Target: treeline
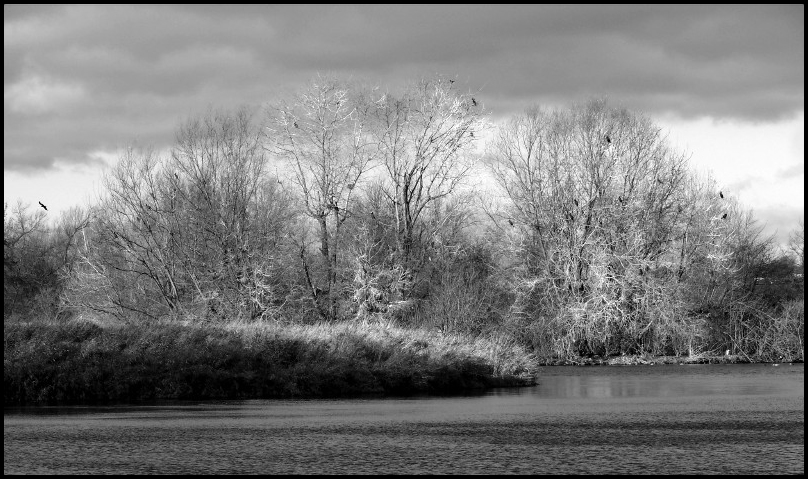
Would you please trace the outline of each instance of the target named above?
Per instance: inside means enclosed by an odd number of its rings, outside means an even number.
[[[212,111],[181,124],[169,154],[130,147],[105,177],[102,197],[92,206],[72,210],[54,223],[45,223],[46,211],[4,205],[4,320],[42,317],[112,319],[130,324],[175,319],[196,323],[271,322],[282,324],[393,320],[403,327],[436,329],[480,337],[510,337],[548,361],[591,355],[639,354],[692,355],[727,351],[752,360],[804,359],[803,229],[793,232],[790,251],[780,251],[736,200],[720,191],[713,179],[696,176],[683,154],[670,148],[663,132],[646,117],[598,100],[560,110],[532,108],[500,125],[491,124],[481,101],[445,78],[423,79],[396,93],[319,76],[292,98],[261,111]]]

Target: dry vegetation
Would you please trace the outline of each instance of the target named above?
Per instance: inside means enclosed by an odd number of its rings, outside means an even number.
[[[128,324],[107,324],[99,326],[97,322],[73,319],[65,322],[6,323],[4,335],[5,364],[4,373],[4,400],[5,404],[76,402],[131,402],[161,399],[266,398],[289,397],[335,397],[349,395],[383,395],[444,394],[470,389],[534,384],[533,370],[535,363],[525,350],[508,340],[467,339],[457,336],[402,329],[389,324],[342,323],[282,326],[272,323],[233,323],[217,326],[186,322],[162,321],[140,325]]]

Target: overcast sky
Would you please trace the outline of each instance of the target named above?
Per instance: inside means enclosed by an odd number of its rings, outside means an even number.
[[[804,216],[804,6],[458,6],[32,6],[4,5],[4,199],[11,204],[20,199],[31,206],[42,200],[56,214],[91,197],[104,168],[116,160],[122,148],[133,143],[165,148],[172,142],[176,127],[185,119],[213,107],[260,106],[289,94],[321,72],[394,89],[420,76],[445,75],[456,79],[480,100],[496,122],[535,104],[561,108],[594,97],[608,97],[610,103],[649,116],[668,133],[671,145],[690,154],[693,167],[713,174],[723,191],[739,198],[781,242]]]

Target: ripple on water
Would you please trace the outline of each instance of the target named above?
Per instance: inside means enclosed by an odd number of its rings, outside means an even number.
[[[4,415],[4,473],[81,474],[120,473],[174,474],[215,473],[305,474],[312,473],[357,474],[383,473],[596,474],[682,473],[737,474],[804,473],[804,383],[802,366],[774,374],[759,364],[729,375],[724,367],[711,371],[708,366],[689,373],[671,372],[670,368],[612,369],[584,368],[557,368],[536,387],[494,392],[474,397],[317,401],[268,401],[216,402],[166,407],[70,408],[41,415],[44,410],[7,411]],[[650,386],[664,384],[664,394]]]

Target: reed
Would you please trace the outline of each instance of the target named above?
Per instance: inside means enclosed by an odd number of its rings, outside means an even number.
[[[168,399],[330,397],[372,395],[446,394],[477,388],[534,384],[533,358],[515,343],[504,338],[488,339],[402,328],[388,322],[370,324],[357,322],[284,325],[275,323],[243,322],[218,325],[171,321],[159,321],[147,324],[99,324],[76,318],[65,322],[21,322],[6,324],[4,334],[4,404],[128,402]]]

